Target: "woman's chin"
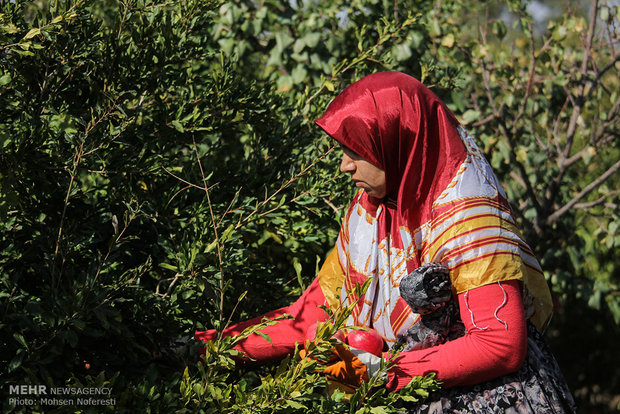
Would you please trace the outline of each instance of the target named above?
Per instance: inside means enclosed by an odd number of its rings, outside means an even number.
[[[368,189],[364,188],[364,190],[368,196],[374,199],[381,200],[385,198],[385,196],[384,192],[377,191],[373,189]]]

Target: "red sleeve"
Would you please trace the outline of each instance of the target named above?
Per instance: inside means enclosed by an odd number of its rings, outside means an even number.
[[[431,348],[403,353],[395,359],[396,365],[388,371],[388,389],[393,391],[405,387],[413,377],[435,372],[438,379],[442,380],[444,387],[471,385],[492,379],[518,370],[524,361],[527,347],[526,325],[519,282],[514,280],[506,282],[490,284],[473,289],[458,295],[460,316],[468,332],[462,337]]]
[[[268,335],[273,343],[270,343],[257,334],[253,334],[234,347],[241,351],[247,356],[259,362],[264,362],[282,359],[293,351],[296,343],[303,343],[305,339],[305,332],[310,325],[318,321],[325,321],[327,316],[324,310],[318,307],[325,304],[325,298],[316,278],[296,302],[289,306],[272,311],[264,315],[230,326],[224,330],[224,336],[234,336],[240,334],[245,328],[260,323],[263,318],[274,318],[285,313],[291,315],[292,319],[283,320],[259,331]],[[215,329],[204,331],[195,331],[194,339],[203,341],[215,339],[217,333]]]

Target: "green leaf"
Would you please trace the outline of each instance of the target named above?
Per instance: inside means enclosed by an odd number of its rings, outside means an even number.
[[[492,26],[492,30],[495,35],[496,36],[501,40],[505,37],[507,33],[507,29],[503,20],[499,19],[498,19],[493,22]]]
[[[321,38],[321,34],[318,32],[312,32],[303,36],[303,40],[306,45],[310,48],[315,48],[318,44]]]
[[[293,265],[297,276],[300,277],[301,277],[302,266],[301,264],[297,258],[294,258],[293,261]]]
[[[291,356],[287,355],[279,364],[274,376],[277,378],[283,375],[289,371],[289,364],[291,360]]]
[[[225,230],[220,238],[220,242],[223,243],[227,241],[233,235],[235,230],[236,230],[236,225],[235,223],[231,223]]]
[[[7,73],[0,77],[0,86],[4,86],[8,84],[12,81],[12,79],[11,75]]]
[[[266,334],[260,331],[256,331],[256,335],[257,334],[266,341],[273,345],[273,343],[270,337]]]
[[[298,282],[301,289],[303,292],[306,288],[304,281],[303,283],[302,272],[302,265],[297,257],[296,257],[294,258],[293,259],[293,266],[296,273]]]
[[[399,44],[394,47],[392,52],[395,59],[402,62],[407,60],[411,57],[413,56],[412,50],[410,46],[406,44]]]
[[[7,25],[0,25],[0,30],[5,33],[10,34],[14,34],[19,32],[20,30],[15,24],[11,23]]]
[[[290,90],[293,84],[293,80],[291,76],[283,76],[279,78],[277,83],[278,87],[279,90],[284,92]]]
[[[178,132],[183,133],[185,132],[183,125],[177,120],[173,120],[171,123]]]
[[[293,47],[293,52],[295,53],[299,53],[304,49],[305,45],[305,43],[303,39],[297,39],[294,44]]]
[[[297,410],[306,410],[309,408],[308,407],[293,400],[289,399],[285,400],[286,405],[291,408]]]
[[[72,321],[72,325],[75,326],[78,331],[82,331],[86,327],[86,323],[83,320],[79,319],[75,319]]]
[[[462,117],[463,123],[467,125],[472,123],[480,118],[480,111],[470,109],[463,113]]]
[[[227,38],[223,39],[220,39],[218,42],[220,46],[222,51],[228,56],[231,56],[233,52],[236,43],[235,39]]]
[[[23,360],[24,354],[25,353],[19,353],[14,357],[12,358],[8,365],[7,371],[10,373],[16,370],[21,366]]]
[[[40,34],[41,33],[41,29],[39,28],[34,28],[30,30],[29,30],[25,36],[22,38],[25,40],[30,39]]]
[[[284,32],[277,32],[275,35],[276,45],[277,49],[280,54],[284,52],[287,47],[291,45],[294,41],[294,39],[288,34]]]
[[[28,349],[28,347],[27,343],[22,335],[18,333],[14,333],[13,335],[14,339],[18,341],[24,348]]]
[[[178,272],[178,267],[167,263],[162,263],[164,262],[160,263],[159,262],[159,266],[164,269],[170,270],[176,272]]]
[[[308,73],[305,67],[305,65],[299,64],[293,69],[292,74],[292,78],[294,83],[301,83],[307,79]]]
[[[589,306],[595,309],[600,309],[601,305],[602,293],[600,290],[595,290],[593,294],[591,295],[589,300],[588,303]]]

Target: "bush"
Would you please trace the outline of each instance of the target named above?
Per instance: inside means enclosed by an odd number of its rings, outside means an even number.
[[[317,405],[346,406],[324,398],[312,364],[301,364],[297,357],[280,365],[242,371],[233,368],[230,339],[210,345],[206,364],[186,367],[172,352],[174,340],[205,326],[221,328],[233,318],[244,318],[287,303],[307,286],[337,234],[340,216],[352,190],[335,174],[337,162],[332,143],[311,124],[328,102],[339,74],[363,68],[380,52],[372,46],[335,71],[331,78],[321,73],[313,84],[285,94],[282,85],[261,74],[250,76],[239,55],[228,53],[217,35],[229,11],[240,5],[198,0],[169,2],[134,1],[2,3],[1,108],[2,221],[0,264],[2,268],[2,375],[4,384],[114,388],[117,409],[130,411],[247,410],[262,401],[264,411],[292,411]],[[398,38],[397,27],[385,25],[385,31],[376,37],[381,45]],[[274,405],[269,401],[275,392],[287,397]],[[3,409],[10,412],[14,407],[5,399]]]
[[[490,3],[488,13],[477,2],[408,0],[400,2],[321,0],[312,3],[197,0],[155,2],[151,0],[0,2],[0,240],[1,376],[5,395],[10,384],[113,388],[117,411],[220,411],[389,412],[398,399],[411,399],[438,386],[432,378],[418,379],[400,395],[364,389],[350,402],[323,397],[324,382],[311,364],[295,355],[280,364],[235,368],[232,363],[234,339],[208,343],[206,364],[186,364],[172,350],[174,341],[198,329],[217,328],[289,303],[307,287],[334,240],[352,189],[337,173],[338,158],[332,142],[312,124],[339,90],[367,73],[388,69],[403,70],[421,79],[448,103],[483,146],[512,199],[531,243],[536,245],[559,303],[571,304],[571,312],[616,330],[618,314],[616,209],[617,157],[617,59],[595,29],[587,46],[578,35],[590,24],[578,15],[567,14],[551,24],[540,43],[521,1],[508,1],[519,25],[512,31],[498,17],[503,4]],[[607,382],[569,369],[571,384],[586,389],[612,390],[617,378]],[[568,329],[587,335],[588,322],[577,327],[561,312],[550,339],[562,338]],[[557,119],[557,150],[537,146],[551,119]],[[598,2],[598,24],[616,25],[617,10]],[[611,351],[602,365],[616,366]],[[14,409],[5,397],[3,411]],[[561,153],[571,164],[559,163]]]

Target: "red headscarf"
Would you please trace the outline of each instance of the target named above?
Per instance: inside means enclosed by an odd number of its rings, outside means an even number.
[[[385,171],[388,197],[397,201],[399,215],[407,220],[409,226],[415,228],[429,219],[430,206],[450,181],[465,158],[466,150],[457,132],[458,122],[442,101],[418,80],[401,72],[383,72],[370,75],[351,85],[333,100],[324,115],[315,122],[332,137],[371,163]]]

